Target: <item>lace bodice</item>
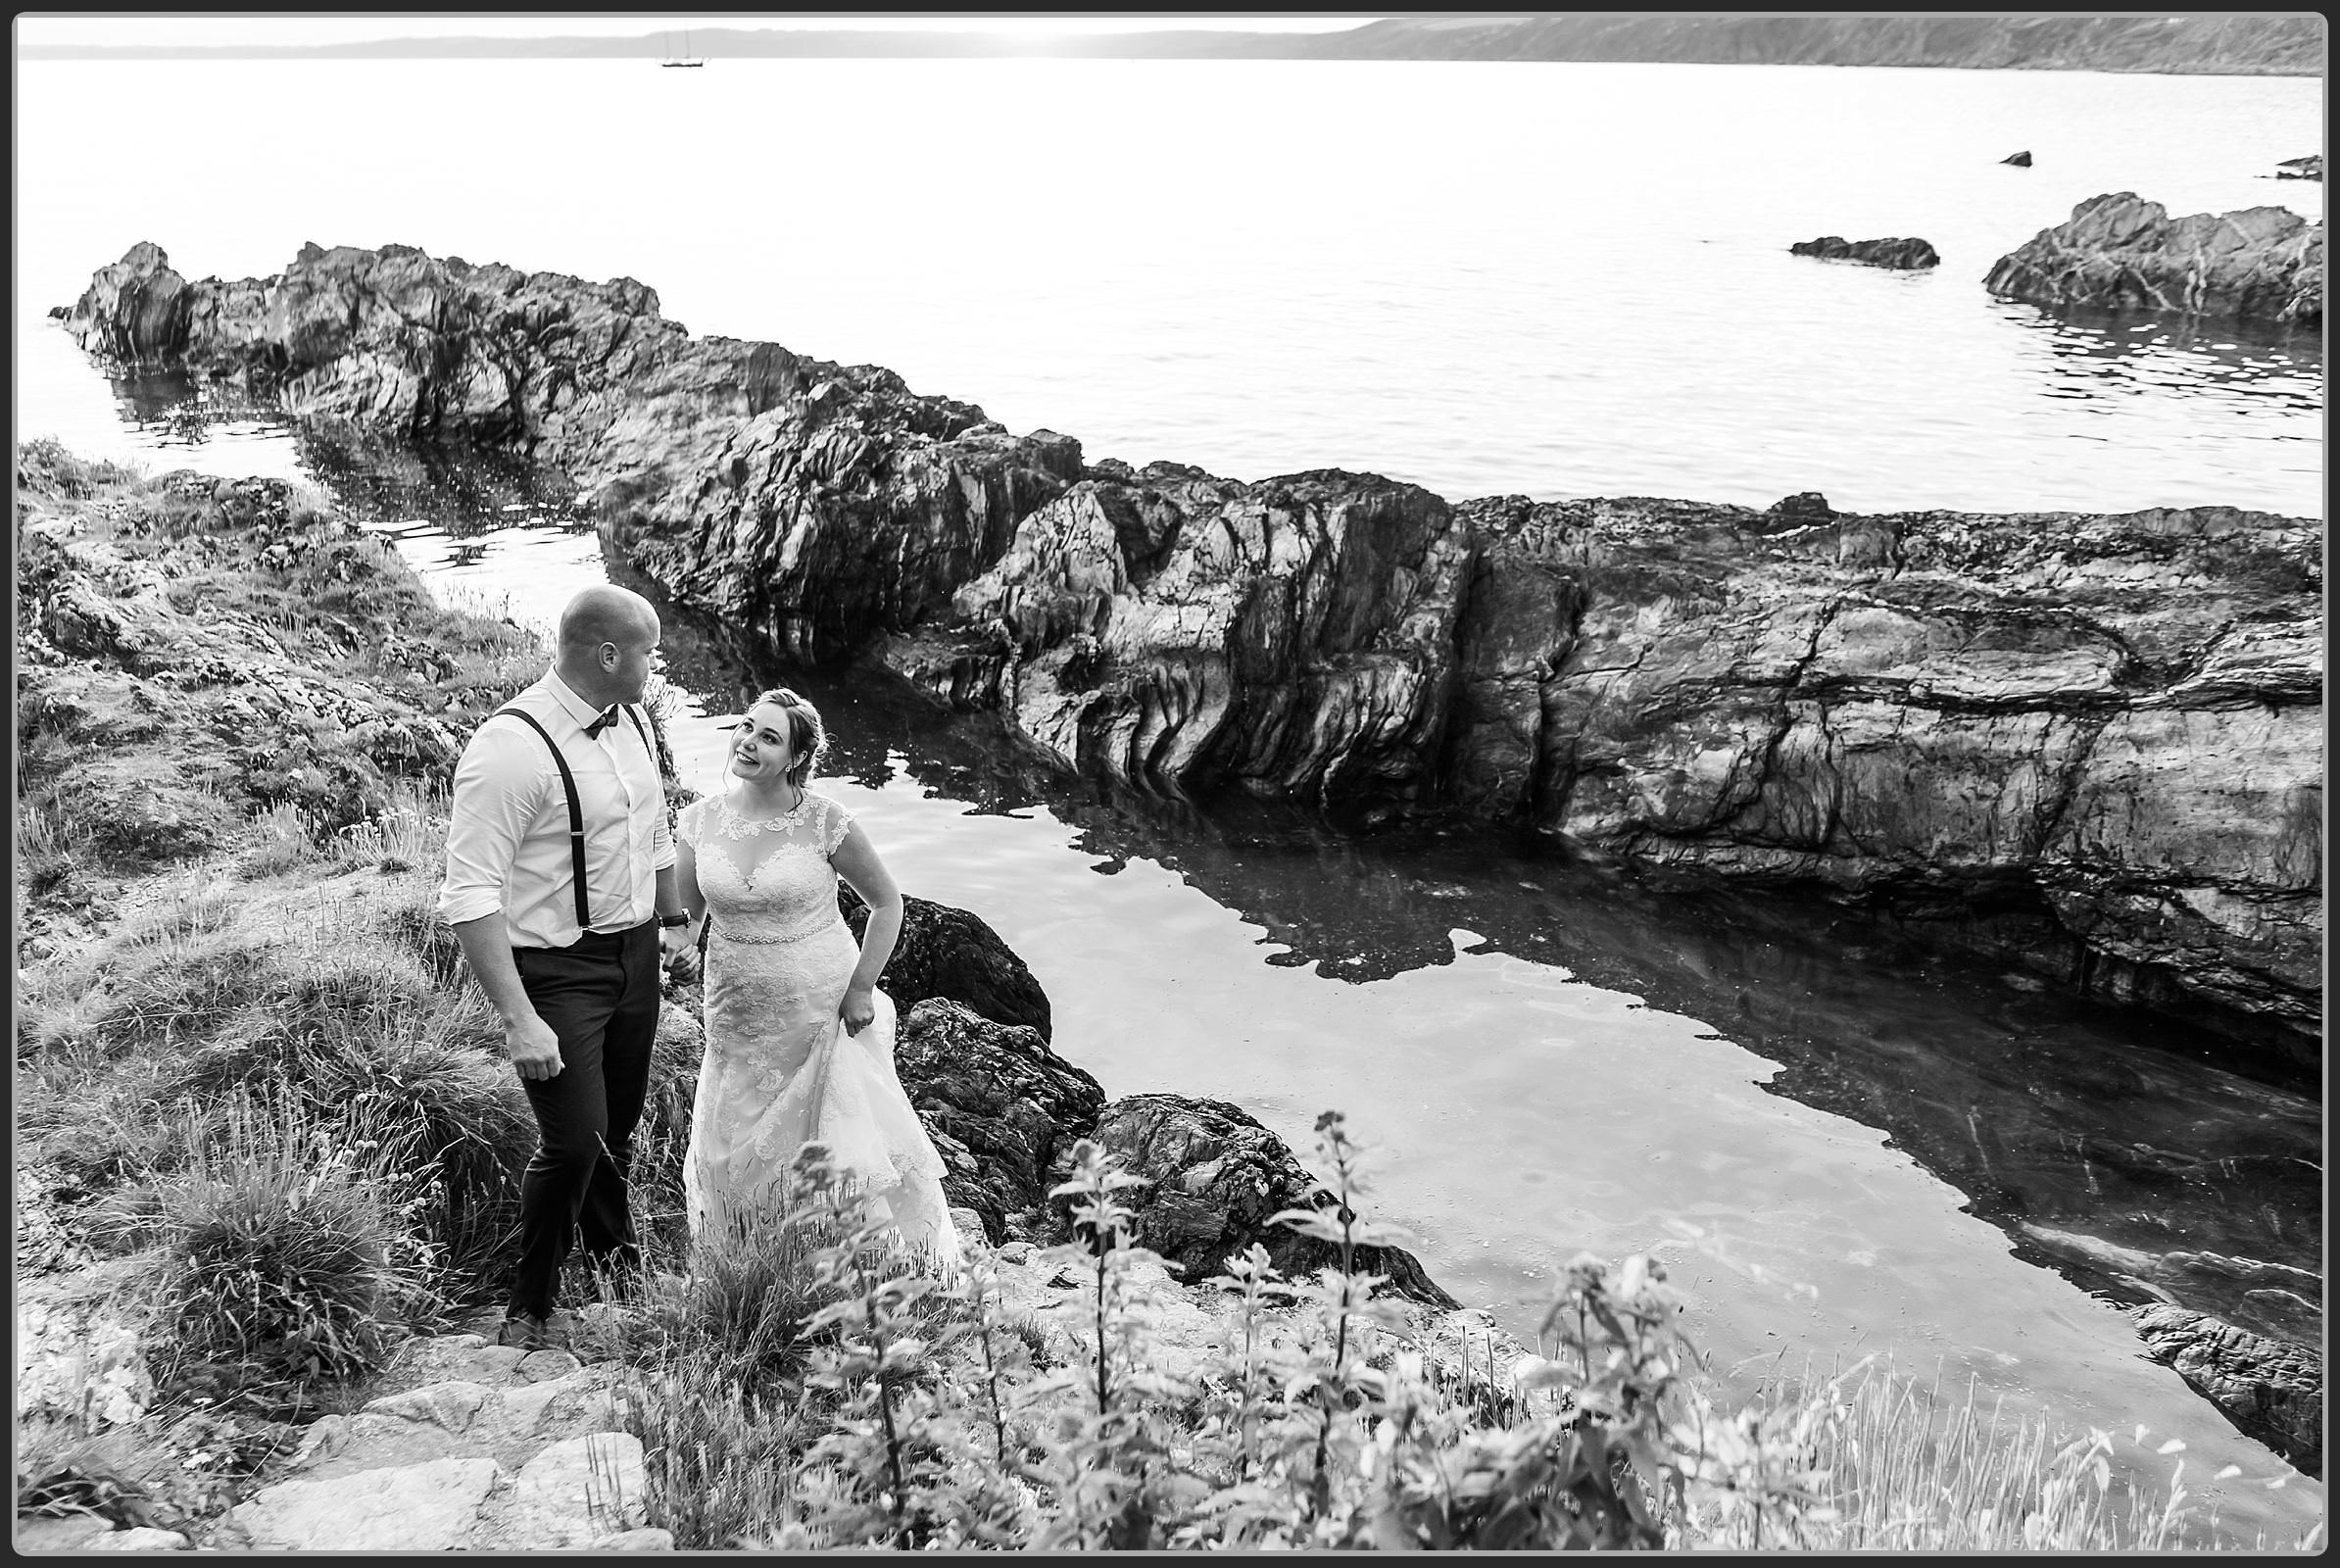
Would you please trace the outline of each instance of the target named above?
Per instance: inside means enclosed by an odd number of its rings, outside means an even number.
[[[716,936],[727,941],[767,944],[794,941],[839,923],[836,875],[830,860],[853,821],[842,804],[807,790],[795,809],[780,816],[754,818],[735,810],[728,796],[704,799],[682,811],[677,826],[694,851],[699,883],[712,915]]]

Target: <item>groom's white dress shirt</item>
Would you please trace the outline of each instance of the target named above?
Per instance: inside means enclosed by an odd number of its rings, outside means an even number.
[[[456,770],[446,864],[437,909],[450,926],[502,910],[514,947],[564,947],[577,940],[567,806],[558,769],[543,738],[518,718],[507,716],[482,722],[466,745]],[[593,737],[585,728],[602,714],[551,671],[508,703],[533,716],[560,747],[574,781],[585,829],[586,896],[594,932],[628,930],[656,914],[656,872],[676,863],[658,762],[625,713]]]

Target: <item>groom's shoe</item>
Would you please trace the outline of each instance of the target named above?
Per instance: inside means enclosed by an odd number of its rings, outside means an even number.
[[[498,1334],[498,1345],[533,1351],[545,1348],[551,1344],[546,1316],[524,1313],[514,1313],[506,1318]]]

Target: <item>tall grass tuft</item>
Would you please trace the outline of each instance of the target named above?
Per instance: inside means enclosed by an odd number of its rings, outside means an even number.
[[[415,1185],[378,1139],[349,1140],[353,1125],[321,1123],[290,1096],[232,1098],[215,1114],[189,1110],[181,1134],[193,1156],[186,1166],[104,1199],[103,1221],[122,1240],[146,1245],[156,1266],[144,1285],[157,1381],[165,1391],[230,1394],[243,1402],[271,1409],[300,1409],[313,1403],[319,1386],[377,1371],[406,1327],[434,1317],[433,1259],[414,1237],[399,1200]]]
[[[648,1303],[634,1338],[636,1358],[646,1364],[690,1363],[705,1368],[717,1383],[735,1384],[755,1396],[775,1392],[803,1374],[811,1350],[801,1339],[806,1323],[839,1293],[814,1281],[809,1261],[826,1240],[803,1224],[790,1225],[777,1215],[753,1218],[731,1230],[710,1232],[690,1249],[688,1284],[657,1294]]]
[[[60,892],[95,858],[98,837],[84,814],[68,809],[57,798],[53,789],[27,793],[20,787],[15,826],[15,846],[20,887],[36,898]]]
[[[1808,1377],[1771,1391],[1759,1405],[1776,1437],[1794,1433],[1790,1443],[1826,1480],[1827,1506],[1799,1519],[1774,1519],[1788,1538],[1763,1544],[1825,1549],[1998,1553],[2008,1551],[2152,1551],[2184,1548],[2189,1532],[2202,1523],[2188,1506],[2179,1459],[2168,1491],[2157,1496],[2124,1481],[2115,1468],[2116,1438],[2100,1428],[2078,1436],[2058,1433],[2044,1414],[2011,1414],[1998,1398],[1985,1407],[1975,1383],[1956,1392],[1899,1373],[1889,1363],[1866,1362],[1818,1386]],[[1758,1527],[1753,1518],[1709,1518],[1704,1544],[1748,1546]]]
[[[809,1544],[795,1481],[802,1453],[813,1440],[806,1407],[785,1390],[745,1384],[713,1360],[680,1357],[645,1382],[629,1389],[620,1409],[621,1428],[641,1440],[647,1459],[648,1518],[672,1533],[677,1550],[723,1550],[765,1544],[799,1547]]]
[[[373,816],[341,828],[334,836],[330,851],[336,863],[346,866],[372,866],[386,875],[423,869],[435,876],[442,863],[449,808],[444,791],[427,790],[412,780],[400,779],[392,784],[390,802]]]

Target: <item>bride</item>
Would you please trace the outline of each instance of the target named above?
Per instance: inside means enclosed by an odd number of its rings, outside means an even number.
[[[686,1209],[694,1237],[782,1211],[792,1160],[809,1141],[826,1145],[839,1177],[898,1229],[906,1245],[948,1268],[962,1251],[939,1182],[945,1166],[895,1074],[895,1004],[874,985],[900,937],[902,897],[865,833],[839,803],[804,787],[827,746],[816,709],[789,689],[759,695],[734,733],[729,769],[737,787],[694,803],[679,815],[677,878],[692,919],[712,916],[704,987],[706,1047],[686,1161]],[[837,906],[839,875],[869,905],[870,915],[858,949]]]

